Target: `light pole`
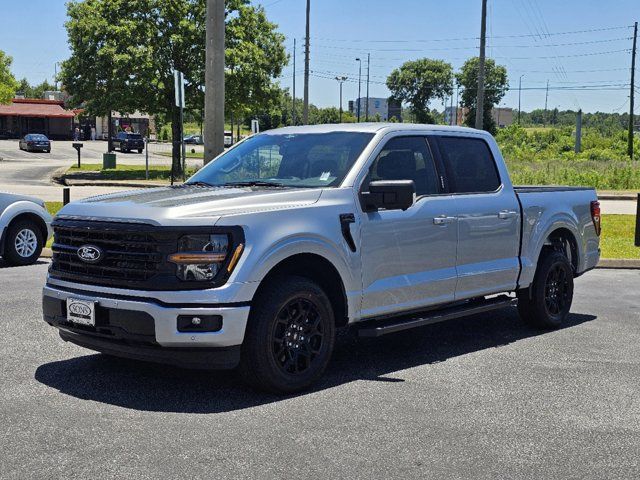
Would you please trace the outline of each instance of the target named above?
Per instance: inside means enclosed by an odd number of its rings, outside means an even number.
[[[339,108],[339,120],[341,124],[342,122],[342,115],[343,111],[342,106],[342,88],[343,82],[347,80],[347,76],[336,76],[335,78],[339,83],[339,95],[340,99]]]
[[[518,100],[518,125],[520,125],[521,121],[521,86],[522,78],[526,75],[522,74],[519,78]]]
[[[359,62],[359,67],[358,88],[357,110],[357,121],[360,122],[361,114],[361,82],[362,66],[362,62],[360,58],[356,58],[356,61]]]

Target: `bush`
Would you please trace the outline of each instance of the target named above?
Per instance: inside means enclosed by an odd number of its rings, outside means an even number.
[[[508,166],[514,183],[522,185],[531,185],[568,184],[589,186],[601,189],[640,189],[640,162],[631,162],[627,154],[626,134],[622,131],[606,132],[593,128],[583,129],[582,148],[580,153],[574,152],[575,133],[573,128],[566,126],[555,128],[522,128],[516,124],[499,131],[496,137]],[[640,139],[636,138],[634,151],[636,158],[640,153]]]

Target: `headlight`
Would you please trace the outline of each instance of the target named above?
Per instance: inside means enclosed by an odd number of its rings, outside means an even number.
[[[178,243],[178,252],[169,255],[168,260],[177,265],[176,275],[180,280],[189,281],[211,281],[225,267],[230,273],[242,252],[243,245],[239,244],[234,251],[230,260],[229,257],[229,236],[225,234],[207,234],[203,235],[188,235],[181,237]]]

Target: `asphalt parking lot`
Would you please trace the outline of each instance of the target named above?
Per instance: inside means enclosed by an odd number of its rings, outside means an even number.
[[[594,270],[576,281],[576,298],[567,327],[560,330],[542,333],[522,326],[513,310],[474,317],[366,341],[342,337],[327,376],[313,392],[286,398],[258,394],[244,387],[231,372],[195,372],[110,358],[62,342],[54,330],[40,319],[40,292],[48,264],[16,268],[6,268],[0,263],[0,321],[4,329],[0,341],[0,478],[506,478],[640,478],[640,271]]]

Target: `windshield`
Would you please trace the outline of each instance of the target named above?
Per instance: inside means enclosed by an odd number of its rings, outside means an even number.
[[[338,186],[372,138],[374,134],[358,132],[333,132],[331,133],[285,134],[262,134],[254,136],[239,144],[209,164],[189,179],[188,183],[202,183],[218,186],[233,184],[255,184],[291,187],[317,188]]]

